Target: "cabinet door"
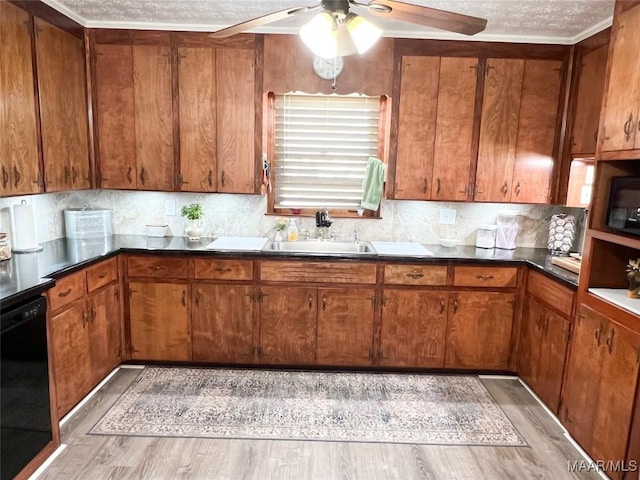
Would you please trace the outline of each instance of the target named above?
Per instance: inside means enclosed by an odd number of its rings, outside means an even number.
[[[89,188],[88,124],[83,41],[41,20],[36,17],[36,48],[43,154],[46,192],[79,188]]]
[[[129,286],[129,312],[132,358],[144,360],[185,361],[191,360],[191,330],[189,318],[189,286],[185,284],[131,282]]]
[[[639,125],[640,97],[640,84],[637,80],[640,76],[640,64],[637,60],[640,56],[640,35],[637,27],[640,23],[640,6],[636,6],[624,12],[616,19],[616,23],[613,27],[609,82],[604,99],[603,133],[602,151],[626,150],[640,147],[640,141],[636,142],[637,130]]]
[[[542,341],[540,345],[540,352],[534,386],[534,390],[552,411],[557,414],[559,406],[561,389],[569,337],[570,321],[564,317],[550,310],[545,307]]]
[[[608,43],[582,56],[577,95],[575,116],[573,124],[571,154],[586,154],[585,156],[595,156],[598,129],[606,74],[606,66],[608,55]]]
[[[381,342],[381,353],[380,364],[384,366],[397,366],[435,368],[442,368],[444,359],[444,344],[446,325],[447,292],[420,290],[413,290],[385,289],[382,313]]]
[[[255,178],[256,161],[255,154],[255,87],[254,50],[221,48],[216,50],[217,146],[218,174],[217,191],[227,193],[256,193]]]
[[[515,159],[524,67],[524,59],[487,59],[484,89],[476,180],[476,186],[474,200],[479,201],[509,201]]]
[[[509,361],[511,349],[511,338],[515,299],[515,294],[494,292],[451,292],[449,303],[449,316],[447,328],[447,338],[444,367],[449,368],[467,368],[487,370],[507,370],[509,366]]]
[[[228,363],[252,363],[253,333],[253,305],[251,301],[252,287],[248,285],[213,285],[199,284],[194,286],[192,327],[193,341],[193,361]]]
[[[40,172],[38,153],[38,139],[36,127],[36,113],[31,41],[29,22],[29,13],[7,2],[0,2],[0,96],[2,103],[0,110],[0,163],[1,167],[0,192],[3,196],[20,194],[37,193],[41,191]]]
[[[100,381],[114,368],[120,363],[121,357],[121,307],[119,289],[119,285],[113,285],[89,297],[88,302],[88,307],[90,322],[90,352],[92,372],[92,385],[96,384]]]
[[[375,289],[369,288],[339,289],[325,288],[318,288],[317,350],[316,359],[317,363],[327,365],[348,365],[352,366],[371,365],[373,356],[372,350]]]
[[[438,94],[435,146],[433,161],[433,178],[431,200],[467,200],[472,158],[472,150],[478,59],[474,58],[441,58]]]
[[[315,362],[316,350],[316,332],[317,288],[275,286],[269,287],[262,286],[261,291],[263,295],[260,313],[260,362],[267,364],[311,364]]]
[[[538,393],[536,389],[541,348],[545,315],[545,307],[535,300],[532,296],[528,295],[525,299],[523,308],[523,312],[520,330],[520,335],[517,364],[517,371],[520,377],[524,379],[531,388]]]
[[[597,413],[593,424],[592,445],[588,451],[595,460],[611,460],[621,462],[625,460],[634,405],[634,400],[638,378],[640,358],[640,335],[610,322],[602,333],[602,349],[604,353],[598,395],[598,404]],[[621,478],[623,474],[612,474],[612,478]]]
[[[172,190],[174,186],[173,151],[173,124],[172,103],[171,52],[169,46],[141,46],[135,45],[133,51],[136,156],[138,171],[138,190]]]
[[[180,170],[182,182],[181,190],[186,191],[211,192],[216,190],[216,57],[214,48],[178,48],[179,84],[180,150]]]
[[[601,348],[606,334],[606,319],[583,307],[579,312],[574,322],[574,326],[569,357],[567,361],[565,379],[562,392],[562,403],[560,411],[560,419],[573,437],[582,447],[589,451],[598,407],[598,391],[601,375],[602,363],[604,359],[605,349]]]
[[[424,56],[405,56],[402,61],[401,92],[399,110],[395,184],[395,199],[431,199],[430,187],[432,182],[433,161],[437,118],[440,58]]]
[[[515,162],[511,187],[511,201],[521,203],[548,203],[550,199],[551,179],[555,164],[554,155],[554,147],[562,72],[562,61],[525,60],[516,145]]]
[[[137,189],[137,183],[135,120],[133,67],[133,47],[129,45],[99,45],[95,46],[95,74],[99,155],[100,188],[123,189]]]
[[[52,319],[52,354],[57,398],[58,414],[61,418],[72,409],[86,394],[92,387],[89,329],[88,324],[88,315],[85,302],[81,301]]]

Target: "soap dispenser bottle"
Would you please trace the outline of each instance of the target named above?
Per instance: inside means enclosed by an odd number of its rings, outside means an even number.
[[[298,239],[298,229],[296,224],[296,220],[297,219],[294,218],[290,219],[287,234],[287,240],[290,241],[297,241]]]

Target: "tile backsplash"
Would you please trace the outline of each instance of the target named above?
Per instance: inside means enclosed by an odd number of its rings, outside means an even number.
[[[115,234],[144,234],[146,224],[168,224],[173,235],[182,236],[188,221],[179,215],[182,205],[198,202],[202,204],[204,212],[203,225],[206,236],[274,236],[274,216],[266,215],[267,197],[258,195],[181,193],[102,190],[88,190],[6,198],[0,198],[0,231],[8,231],[11,227],[11,206],[24,200],[34,205],[38,227],[38,241],[43,242],[65,236],[63,209],[89,206],[110,209],[114,212]],[[477,226],[483,224],[495,224],[497,212],[505,209],[519,211],[520,228],[517,240],[518,247],[546,247],[549,219],[553,213],[566,212],[574,215],[582,223],[585,210],[561,206],[413,201],[401,201],[383,200],[380,219],[334,219],[333,227],[339,239],[352,240],[356,227],[362,240],[411,241],[437,245],[439,238],[456,238],[463,245],[475,245]],[[455,225],[439,225],[440,209],[456,209]],[[302,217],[298,223],[298,229],[315,231],[314,218]],[[166,215],[166,201],[175,201],[177,215]]]

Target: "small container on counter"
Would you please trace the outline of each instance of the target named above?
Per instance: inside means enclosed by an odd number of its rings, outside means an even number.
[[[503,249],[512,250],[516,248],[516,239],[519,228],[519,213],[514,211],[499,211],[497,217],[496,244],[496,248]]]
[[[8,237],[7,233],[0,233],[0,261],[7,260],[11,258],[11,248],[9,245]]]
[[[497,227],[494,225],[479,225],[477,229],[476,242],[476,247],[480,248],[491,249],[495,248],[496,236],[496,231]]]

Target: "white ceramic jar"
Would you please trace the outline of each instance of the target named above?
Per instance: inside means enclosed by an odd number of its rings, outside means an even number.
[[[479,225],[477,229],[476,240],[476,247],[481,248],[491,249],[495,248],[496,234],[496,225]]]

